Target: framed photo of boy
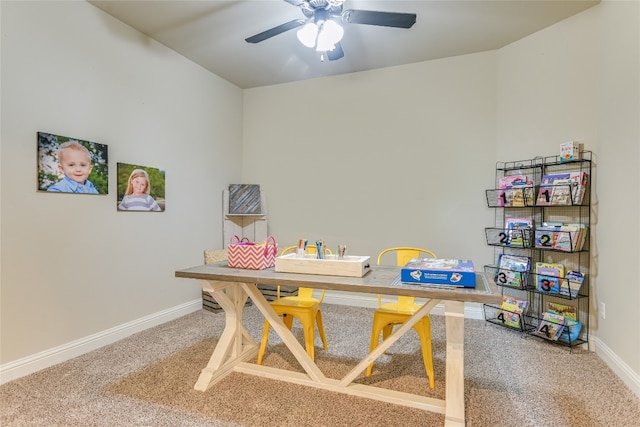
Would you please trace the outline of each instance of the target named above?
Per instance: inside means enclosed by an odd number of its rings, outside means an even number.
[[[38,191],[83,194],[108,194],[108,145],[42,132],[37,132],[38,156]]]
[[[165,174],[164,170],[152,167],[123,163],[117,163],[117,211],[134,211],[163,212],[165,209]]]

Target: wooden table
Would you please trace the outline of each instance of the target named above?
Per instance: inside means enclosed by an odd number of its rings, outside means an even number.
[[[197,279],[203,290],[212,294],[224,310],[226,318],[225,328],[207,366],[202,370],[194,389],[204,391],[233,371],[324,389],[445,414],[445,426],[465,426],[464,385],[464,302],[472,302],[496,304],[500,302],[501,297],[495,283],[483,273],[477,273],[476,288],[446,288],[401,284],[398,279],[400,268],[375,266],[363,278],[283,273],[275,273],[272,268],[265,270],[247,270],[230,268],[224,262],[193,267],[175,272],[176,277]],[[345,376],[339,380],[326,377],[308,355],[302,345],[287,328],[258,289],[257,285],[277,285],[376,294],[416,296],[429,299],[418,311],[361,361]],[[446,357],[445,400],[437,399],[360,384],[353,382],[367,367],[412,327],[421,318],[442,301],[444,302],[446,333]],[[244,328],[242,320],[243,309],[249,296],[304,369],[305,373],[288,371],[247,362],[257,356],[259,346]]]

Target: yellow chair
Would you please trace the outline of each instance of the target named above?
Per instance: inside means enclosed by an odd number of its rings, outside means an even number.
[[[325,290],[322,290],[321,299],[313,298],[313,288],[299,287],[297,296],[280,297],[280,285],[277,288],[277,299],[270,303],[275,312],[282,317],[286,326],[291,330],[294,317],[299,320],[303,328],[306,350],[311,359],[314,360],[314,329],[316,323],[325,350],[329,349],[328,348],[321,315],[320,306],[325,294]],[[266,348],[270,326],[269,322],[265,319],[263,334],[258,356],[257,363],[261,366]],[[282,250],[280,256],[297,250],[297,246],[291,246]],[[307,245],[307,254],[316,254],[316,247],[313,245]],[[331,250],[326,251],[331,254]]]
[[[402,324],[422,306],[415,303],[415,297],[399,296],[397,302],[382,304],[381,295],[378,295],[379,308],[374,313],[370,348],[371,352],[378,346],[380,333],[382,332],[383,340],[391,335],[394,326]],[[425,369],[429,380],[429,384],[431,389],[435,387],[431,338],[430,319],[427,314],[413,326],[420,338]],[[384,250],[378,255],[377,264],[381,264],[382,257],[386,254],[396,252],[396,265],[403,266],[413,258],[423,258],[427,255],[437,259],[437,257],[431,250],[409,247],[397,247]],[[366,376],[370,377],[374,362],[367,367]]]

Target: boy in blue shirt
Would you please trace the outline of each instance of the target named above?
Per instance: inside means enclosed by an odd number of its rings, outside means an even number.
[[[90,153],[87,148],[78,142],[72,140],[61,144],[58,150],[58,168],[65,175],[63,179],[47,188],[47,191],[54,192],[82,193],[99,194],[93,183],[87,179],[92,170],[91,157]]]

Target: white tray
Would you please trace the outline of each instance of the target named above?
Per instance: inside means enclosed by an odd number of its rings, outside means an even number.
[[[369,256],[353,256],[347,255],[339,259],[337,255],[327,255],[325,259],[317,259],[315,255],[307,255],[303,258],[293,253],[277,257],[275,261],[275,272],[281,272],[311,274],[340,276],[357,277],[363,277],[370,269]]]

